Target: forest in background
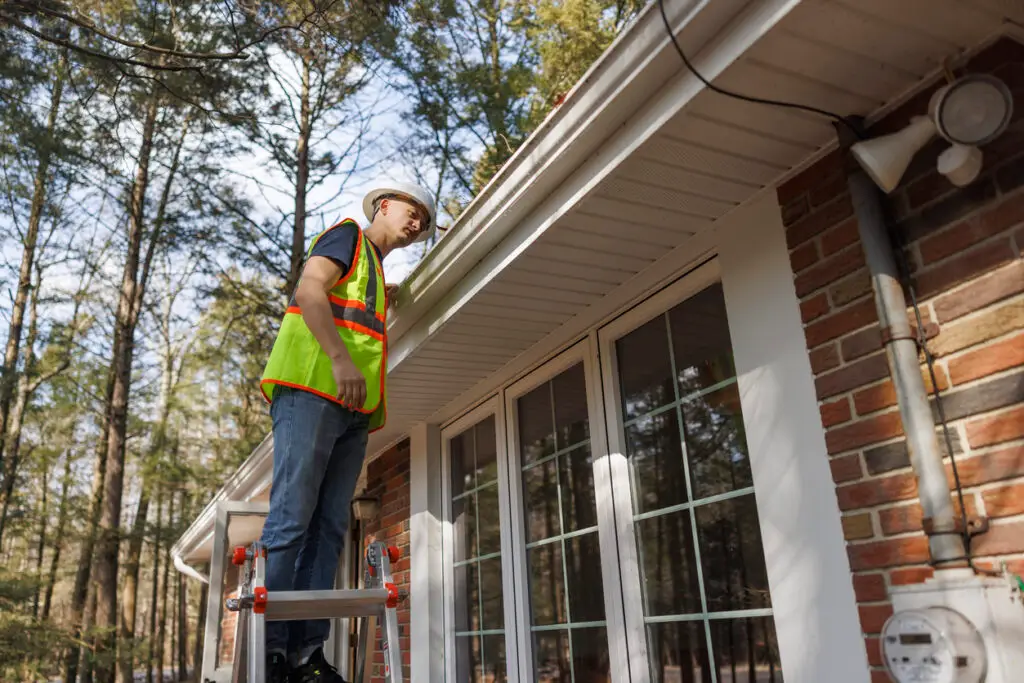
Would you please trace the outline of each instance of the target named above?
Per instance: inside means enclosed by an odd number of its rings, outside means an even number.
[[[0,680],[93,682],[186,680],[200,655],[203,588],[171,567],[170,547],[210,497],[269,431],[269,418],[256,385],[311,237],[337,220],[373,177],[389,172],[430,187],[442,209],[441,226],[450,224],[645,4],[640,0],[138,0],[0,0],[0,342],[5,343],[0,368]],[[404,263],[405,272],[430,245]]]

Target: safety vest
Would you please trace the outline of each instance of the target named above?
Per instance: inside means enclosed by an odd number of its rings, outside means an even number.
[[[387,350],[386,317],[387,304],[383,268],[374,247],[360,229],[353,259],[348,269],[329,292],[328,298],[333,312],[336,329],[357,368],[361,370],[366,382],[366,401],[358,411],[370,415],[369,431],[374,432],[384,426],[386,419],[386,388]],[[303,320],[300,309],[293,295],[264,371],[260,386],[265,399],[271,402],[275,384],[305,390],[337,403],[337,388],[333,377],[331,361]],[[324,231],[314,239],[306,256],[307,260],[317,242],[328,231]],[[328,230],[354,221],[346,219]]]

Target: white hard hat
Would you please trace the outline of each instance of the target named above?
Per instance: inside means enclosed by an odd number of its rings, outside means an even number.
[[[393,195],[410,199],[421,205],[428,212],[428,225],[418,236],[415,242],[420,242],[429,238],[433,233],[436,227],[436,208],[432,194],[420,186],[415,184],[398,181],[387,181],[377,185],[365,195],[362,205],[363,210],[368,220],[373,221],[374,205],[378,198],[384,198]]]

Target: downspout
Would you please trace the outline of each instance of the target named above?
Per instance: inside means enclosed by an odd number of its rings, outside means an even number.
[[[963,525],[958,525],[932,413],[920,368],[918,343],[911,328],[906,302],[882,205],[880,191],[874,183],[855,162],[846,163],[847,181],[867,266],[870,274],[882,339],[906,438],[910,461],[915,475],[932,564],[937,567],[968,567]],[[845,125],[836,125],[840,143],[844,153],[853,142],[852,133]]]
[[[205,584],[209,585],[209,577],[201,573],[186,563],[184,561],[176,552],[173,556],[174,567],[181,573],[191,578],[198,580]]]

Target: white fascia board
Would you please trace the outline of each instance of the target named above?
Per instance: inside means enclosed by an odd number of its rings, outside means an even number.
[[[491,196],[484,196],[463,218],[410,276],[408,303],[404,302],[388,333],[394,341],[389,350],[389,371],[397,367],[556,222],[706,87],[690,71],[677,69],[674,76],[656,90],[640,111],[633,113],[632,104],[615,96],[643,75],[641,71],[665,49],[672,49],[658,9],[650,6],[627,36],[616,44],[621,60],[601,61],[606,70],[592,75],[594,92],[578,93],[580,103],[534,142],[526,160],[510,169]],[[802,0],[763,0],[748,5],[697,53],[689,56],[692,63],[709,80],[716,78],[789,13]],[[677,31],[715,3],[687,3],[666,1],[666,12]],[[596,131],[610,126],[615,132],[610,137]],[[603,114],[601,127],[590,124]],[[614,120],[616,111],[624,118]]]
[[[217,504],[222,501],[249,500],[259,489],[261,484],[269,478],[273,462],[273,442],[272,435],[268,434],[243,463],[214,495],[210,501],[180,537],[172,548],[172,555],[185,558],[206,543],[213,533]]]

